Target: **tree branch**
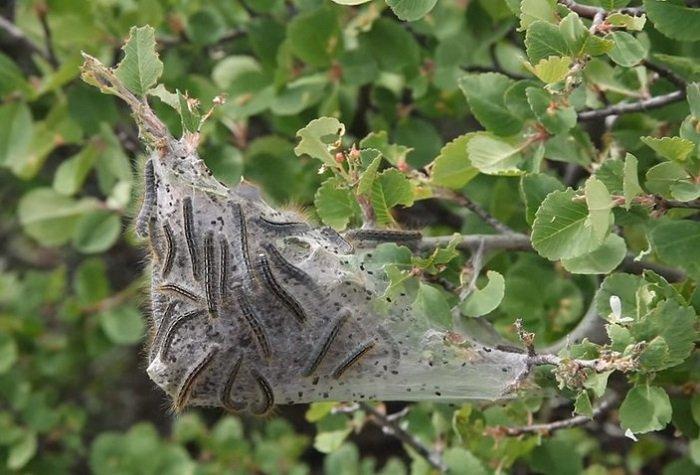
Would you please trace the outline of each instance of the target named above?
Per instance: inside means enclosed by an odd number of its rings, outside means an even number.
[[[484,251],[495,250],[528,251],[534,251],[528,235],[521,233],[490,234],[459,235],[458,249],[473,251],[483,244]],[[685,279],[686,275],[682,270],[647,261],[634,261],[635,255],[630,253],[623,261],[620,267],[625,270],[638,273],[646,269],[652,270],[671,282],[677,282]],[[418,245],[418,250],[428,250],[447,245],[454,239],[454,235],[442,236],[424,237]]]
[[[5,32],[10,39],[16,43],[23,45],[23,47],[29,51],[37,54],[51,63],[52,61],[51,57],[48,52],[38,45],[28,37],[25,34],[22,30],[9,20],[1,15],[0,18],[0,31]]]
[[[466,196],[457,193],[450,190],[440,189],[438,194],[436,192],[436,197],[450,200],[460,205],[465,207],[475,214],[485,222],[500,233],[505,234],[515,234],[515,231],[494,217],[487,211],[477,203]]]
[[[630,113],[640,112],[663,107],[672,103],[681,101],[686,97],[685,89],[663,95],[629,103],[620,103],[607,107],[599,109],[589,110],[579,112],[577,117],[579,121],[586,121],[609,116]]]
[[[661,65],[658,65],[647,60],[643,60],[642,63],[646,68],[658,74],[659,76],[664,78],[678,87],[679,89],[684,90],[686,89],[687,85],[686,81],[671,70]]]
[[[382,428],[384,433],[393,435],[406,445],[410,447],[427,460],[434,468],[443,472],[448,469],[440,454],[426,446],[412,434],[403,429],[395,419],[382,413],[366,402],[362,402],[358,404],[364,411],[368,413],[373,421]]]
[[[545,423],[534,424],[518,427],[512,427],[498,426],[490,430],[497,434],[502,433],[509,436],[517,436],[527,434],[548,434],[560,429],[576,427],[587,423],[611,409],[616,401],[615,396],[602,401],[597,407],[593,409],[593,413],[591,417],[581,415],[561,420]]]
[[[582,5],[573,0],[558,0],[559,3],[565,6],[582,17],[592,19],[600,15],[608,16],[606,15],[613,12],[612,11],[608,11],[600,7],[586,5]],[[634,16],[638,16],[644,13],[644,7],[630,7],[617,10],[616,11]]]

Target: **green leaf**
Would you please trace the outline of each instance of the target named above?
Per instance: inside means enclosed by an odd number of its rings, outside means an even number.
[[[594,178],[590,178],[586,186],[586,204],[576,197],[576,192],[570,188],[565,191],[554,191],[547,196],[538,210],[533,225],[532,244],[539,254],[551,260],[575,258],[591,252],[603,244],[610,227],[611,211],[609,204],[611,200],[609,194],[602,183]]]
[[[526,52],[531,62],[536,63],[550,56],[568,56],[570,53],[569,48],[564,39],[557,26],[541,21],[535,21],[529,27],[526,33],[525,40]]]
[[[526,220],[529,225],[532,225],[537,210],[547,195],[552,192],[564,190],[564,186],[559,180],[552,176],[544,174],[529,174],[521,176],[520,187],[521,195],[525,204],[526,212]]]
[[[624,164],[623,173],[623,193],[625,200],[625,208],[629,210],[634,198],[644,192],[639,184],[638,177],[638,163],[637,158],[633,155],[627,152]]]
[[[77,223],[73,237],[73,244],[76,249],[83,253],[90,254],[103,252],[110,248],[119,238],[121,231],[121,221],[119,216],[115,212],[99,210],[85,214]]]
[[[36,435],[33,431],[26,430],[19,439],[10,446],[7,456],[7,468],[14,471],[22,468],[33,458],[37,451],[38,444]]]
[[[183,95],[178,89],[177,93],[178,99],[178,110],[180,115],[183,132],[195,133],[198,131],[200,122],[200,115],[194,106],[186,95]]]
[[[338,168],[339,164],[335,161],[334,156],[331,152],[335,147],[335,143],[345,134],[345,127],[338,119],[330,117],[322,117],[311,121],[308,125],[297,132],[297,137],[301,138],[298,144],[294,149],[295,155],[300,156],[306,154],[312,157],[320,160],[327,166],[331,168]]]
[[[669,348],[665,339],[661,336],[656,336],[650,341],[649,341],[639,357],[639,361],[640,367],[646,370],[656,371],[664,368],[669,360]]]
[[[19,219],[26,233],[45,246],[57,246],[65,243],[73,236],[75,227],[78,221],[83,214],[96,209],[100,206],[95,200],[86,198],[77,200],[59,194],[48,188],[35,188],[21,198],[18,207],[18,213]]]
[[[618,31],[610,34],[609,36],[612,40],[614,44],[613,48],[606,54],[616,63],[625,67],[631,67],[642,61],[646,56],[648,52],[648,48],[642,44],[639,40],[630,34],[622,31]]]
[[[530,87],[526,89],[527,100],[533,112],[542,125],[551,133],[555,135],[565,133],[576,125],[577,117],[575,110],[570,106],[563,105],[553,96],[541,88]]]
[[[448,468],[447,474],[451,475],[486,475],[489,473],[477,457],[467,450],[461,447],[451,447],[444,451],[443,458]]]
[[[610,230],[612,218],[612,197],[603,183],[595,177],[591,177],[586,181],[585,188],[585,196],[588,209],[589,215],[586,225],[590,227],[594,237],[602,242],[605,238]]]
[[[371,0],[331,0],[334,2],[338,4],[345,5],[358,5],[369,2]]]
[[[387,5],[391,8],[399,19],[406,21],[414,21],[421,18],[431,11],[437,2],[437,0],[385,0]]]
[[[700,272],[700,222],[686,220],[678,221],[664,220],[653,228],[649,236],[651,243],[659,258],[668,264],[684,268],[690,272],[696,273]]]
[[[430,178],[432,183],[438,186],[442,186],[453,189],[459,189],[463,187],[478,175],[479,171],[472,164],[467,153],[467,145],[475,133],[468,133],[454,139],[443,147],[438,155],[432,163]]]
[[[153,27],[148,26],[132,27],[128,38],[123,47],[124,57],[115,70],[117,76],[131,92],[139,96],[144,96],[156,83],[163,71],[163,65],[156,51],[156,45]]]
[[[314,199],[316,210],[323,223],[332,227],[338,230],[344,229],[352,218],[359,215],[359,207],[351,191],[346,188],[342,180],[334,178],[329,178],[317,189]]]
[[[377,223],[384,225],[395,222],[390,213],[390,209],[399,204],[409,206],[413,203],[413,189],[410,182],[403,173],[396,169],[391,168],[386,170],[379,175],[378,179],[373,183],[371,201]]]
[[[525,173],[518,166],[523,159],[520,148],[517,148],[504,140],[485,132],[476,132],[472,137],[467,144],[467,154],[473,166],[483,173],[491,175],[495,175],[516,176]]]
[[[621,304],[621,316],[627,318],[631,318],[637,316],[637,309],[636,294],[638,289],[643,283],[642,278],[636,275],[621,273],[617,273],[607,276],[601,285],[594,298],[595,307],[599,315],[604,319],[611,322],[615,320],[611,316],[610,298],[613,296],[619,297]]]
[[[460,309],[463,315],[470,317],[476,317],[488,314],[499,306],[505,294],[505,281],[503,277],[500,273],[493,271],[487,271],[488,282],[484,288],[474,290],[465,301],[460,304]]]
[[[410,66],[417,66],[420,60],[420,48],[414,36],[405,28],[398,23],[387,18],[380,18],[373,23],[370,31],[360,36],[360,47],[372,53],[382,71],[399,72]]]
[[[369,195],[372,190],[372,186],[378,174],[378,169],[382,159],[382,155],[378,150],[372,149],[363,149],[361,152],[361,156],[362,162],[370,162],[366,169],[362,172],[358,181],[357,192],[358,195]]]
[[[606,22],[614,26],[621,27],[631,31],[642,31],[646,23],[646,15],[635,16],[618,12],[615,12],[606,16]]]
[[[14,364],[18,357],[18,350],[17,345],[14,339],[10,334],[4,332],[0,334],[0,374],[6,373]]]
[[[102,150],[96,143],[92,142],[87,145],[77,154],[67,159],[60,164],[56,171],[54,178],[53,187],[56,192],[64,195],[71,196],[80,191],[87,176]]]
[[[584,387],[591,390],[594,396],[598,397],[602,397],[606,391],[609,377],[613,372],[613,370],[608,370],[600,373],[592,372],[589,374],[584,382]]]
[[[682,181],[671,185],[670,190],[672,197],[680,201],[688,202],[696,199],[700,197],[700,183],[693,183],[689,181]]]
[[[571,63],[571,58],[567,56],[551,56],[545,59],[541,59],[537,64],[533,66],[532,70],[539,79],[545,83],[552,84],[563,81],[569,72]]]
[[[691,114],[695,119],[700,119],[700,83],[696,82],[687,85],[686,90],[687,100],[689,104]]]
[[[120,305],[104,311],[99,314],[99,322],[102,329],[109,339],[116,344],[125,345],[135,344],[140,341],[144,334],[145,326],[138,307],[130,304]]]
[[[650,192],[659,194],[665,197],[670,197],[672,187],[686,180],[690,177],[682,165],[676,162],[664,162],[654,166],[647,171],[646,176],[645,186]]]
[[[558,19],[558,17],[555,6],[556,4],[555,0],[522,0],[520,3],[520,26],[519,30],[525,30],[534,22],[538,20],[550,23],[555,23]]]
[[[367,148],[379,150],[388,162],[395,166],[401,161],[404,161],[411,149],[405,146],[396,144],[390,144],[388,140],[388,135],[386,131],[382,131],[378,132],[372,132],[360,141],[360,147],[363,149]]]
[[[678,137],[664,137],[660,138],[645,136],[640,138],[644,143],[650,147],[659,155],[668,160],[679,162],[684,162],[695,148],[695,145],[692,141]]]
[[[664,0],[644,0],[644,5],[646,13],[656,29],[667,37],[682,41],[695,41],[700,40],[700,29],[697,27],[700,22],[700,9],[687,7]]]
[[[607,274],[617,268],[624,258],[627,250],[625,242],[623,238],[615,234],[610,234],[601,246],[594,250],[581,256],[570,259],[563,259],[562,264],[565,269],[574,274]]]
[[[489,131],[499,135],[511,135],[520,131],[523,125],[522,121],[511,112],[504,99],[505,92],[516,82],[500,73],[484,73],[482,74],[469,74],[462,77],[459,81],[459,86],[466,97],[472,113],[481,124]]]
[[[9,57],[4,54],[0,53],[0,98],[7,96],[14,92],[20,92],[26,97],[31,97],[35,94],[21,70]],[[2,123],[7,124],[7,122]]]
[[[578,395],[575,401],[574,410],[576,414],[584,415],[589,418],[593,416],[593,409],[590,398],[587,391],[581,391]]]
[[[630,389],[620,407],[619,413],[621,425],[624,429],[628,429],[634,433],[645,433],[662,429],[671,421],[672,409],[668,396],[662,388],[653,386],[641,387],[637,386]]]
[[[412,307],[415,314],[432,325],[436,325],[441,328],[449,328],[451,325],[451,308],[444,291],[432,285],[422,282],[420,282]]]
[[[314,448],[320,452],[326,454],[335,453],[343,444],[352,431],[352,428],[344,428],[344,429],[329,431],[322,431],[317,434],[314,439]]]
[[[0,106],[0,123],[4,125],[0,129],[0,165],[12,169],[17,169],[19,162],[24,162],[34,135],[34,125],[32,121],[31,113],[26,104],[20,101],[6,103]]]

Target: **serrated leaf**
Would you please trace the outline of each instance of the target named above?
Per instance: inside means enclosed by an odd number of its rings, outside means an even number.
[[[640,139],[659,155],[668,160],[679,162],[684,162],[695,148],[695,144],[692,141],[678,137],[664,137],[660,138],[645,136]]]
[[[519,30],[526,30],[533,22],[538,20],[546,22],[553,23],[557,21],[558,17],[556,10],[556,0],[522,0],[520,3],[520,26]]]
[[[656,29],[667,37],[682,41],[695,41],[700,40],[700,28],[696,27],[700,24],[700,9],[696,8],[691,8],[663,0],[644,0],[644,5],[646,13]]]
[[[614,273],[606,277],[597,292],[594,298],[595,307],[600,317],[608,321],[612,322],[614,317],[611,317],[612,311],[610,304],[610,298],[613,296],[619,298],[621,305],[621,313],[622,317],[627,318],[636,316],[637,312],[636,292],[640,286],[644,283],[643,279],[639,276],[623,273]]]
[[[454,139],[443,147],[438,155],[433,162],[431,169],[430,178],[432,183],[438,186],[442,186],[453,189],[459,189],[463,187],[479,174],[479,170],[472,165],[467,152],[467,145],[475,133],[468,133]]]
[[[330,178],[321,185],[316,192],[314,199],[316,210],[323,223],[338,230],[344,229],[352,218],[359,215],[359,207],[352,193],[345,187],[345,183],[341,180],[334,178]]]
[[[690,177],[683,166],[676,162],[669,161],[658,164],[652,167],[647,171],[645,185],[646,189],[652,193],[659,194],[665,197],[671,197],[671,193],[672,187],[689,179]]]
[[[388,162],[396,166],[401,161],[405,161],[407,155],[413,149],[402,145],[394,144],[390,144],[388,140],[388,135],[386,131],[382,131],[378,132],[372,132],[360,141],[360,148],[367,148],[379,150]]]
[[[613,369],[608,371],[600,372],[601,373],[594,372],[590,373],[587,377],[584,383],[584,387],[591,390],[593,394],[597,397],[602,397],[606,390],[608,382],[609,376],[613,373]]]
[[[565,133],[576,125],[577,118],[575,110],[569,105],[560,104],[557,99],[543,89],[531,87],[526,90],[527,99],[533,112],[542,125],[551,133],[555,135]]]
[[[562,191],[565,187],[561,182],[553,176],[538,173],[536,174],[528,174],[521,177],[520,186],[521,195],[525,204],[526,212],[526,221],[531,225],[535,218],[535,214],[542,202],[549,193],[557,190]]]
[[[467,145],[467,151],[469,159],[474,167],[483,173],[491,175],[496,175],[515,176],[523,174],[525,172],[518,167],[523,158],[520,149],[514,146],[502,139],[484,132],[477,132],[469,141]]]
[[[413,203],[413,189],[410,182],[403,173],[395,169],[387,169],[379,175],[378,179],[373,183],[371,201],[377,223],[384,225],[395,222],[390,212],[391,208],[400,204],[402,205],[409,206]]]
[[[613,48],[606,54],[616,63],[625,67],[631,67],[639,63],[646,57],[648,50],[639,40],[629,33],[618,31],[610,34],[609,37],[614,43]]]
[[[466,97],[472,113],[481,124],[489,131],[499,135],[511,135],[519,132],[523,125],[522,121],[511,112],[505,101],[505,92],[516,82],[500,73],[484,73],[482,74],[471,74],[463,76],[459,81],[459,86]]]
[[[565,269],[574,274],[607,274],[617,268],[624,258],[627,250],[625,242],[623,238],[615,234],[610,234],[601,246],[591,252],[575,258],[569,259],[562,259],[562,264]]]
[[[606,22],[614,26],[621,27],[631,31],[642,31],[646,23],[646,16],[644,15],[635,16],[618,12],[610,13],[606,18]]]
[[[630,389],[620,407],[619,413],[621,425],[624,429],[628,429],[634,433],[645,433],[662,429],[671,421],[672,408],[667,394],[662,388],[653,386],[641,387],[637,386]]]
[[[481,289],[475,289],[460,305],[460,309],[463,315],[470,317],[476,317],[488,314],[499,306],[505,294],[505,280],[501,274],[495,271],[487,271],[488,283]]]
[[[294,149],[295,155],[300,156],[306,154],[321,161],[327,166],[333,168],[339,167],[330,151],[334,148],[333,144],[339,140],[345,133],[345,127],[338,119],[330,117],[322,117],[311,121],[308,125],[297,132],[297,137],[301,138],[298,144]]]
[[[571,58],[567,56],[560,57],[558,56],[552,56],[541,60],[535,65],[532,68],[533,73],[542,81],[548,84],[553,84],[561,81],[566,77],[569,72],[571,63]]]
[[[367,195],[372,191],[372,186],[378,174],[378,169],[382,159],[381,153],[377,150],[373,149],[363,149],[361,152],[362,163],[368,161],[369,165],[367,167],[361,174],[358,183],[357,191],[358,195]]]
[[[431,11],[437,2],[437,0],[385,0],[387,5],[391,8],[399,19],[406,21],[414,21],[421,18]]]
[[[600,188],[603,184],[598,181],[593,187],[593,191],[589,193],[591,202],[594,206],[593,212],[594,218],[589,211],[587,204],[578,199],[575,191],[571,189],[563,191],[554,191],[547,196],[537,211],[533,224],[532,241],[533,246],[539,254],[551,260],[575,258],[591,252],[603,244],[609,227],[610,207],[606,212],[604,207],[600,206],[605,198],[605,193]],[[605,219],[609,220],[606,228],[602,225]]]
[[[569,49],[564,39],[557,26],[541,21],[536,21],[531,24],[527,30],[525,40],[526,52],[531,62],[535,63],[550,56],[566,56],[570,54]]]
[[[178,106],[183,132],[195,133],[199,130],[200,115],[196,109],[196,106],[192,104],[187,96],[183,94],[178,89],[177,93],[178,99]]]
[[[633,155],[627,152],[624,164],[623,173],[623,193],[625,200],[625,208],[629,210],[634,198],[643,193],[643,190],[639,184],[638,177],[638,163],[637,158]]]
[[[116,67],[115,74],[125,85],[130,91],[139,96],[145,96],[149,89],[153,87],[162,73],[163,65],[156,51],[156,42],[153,28],[149,26],[132,27],[128,38],[123,47],[124,57]]]

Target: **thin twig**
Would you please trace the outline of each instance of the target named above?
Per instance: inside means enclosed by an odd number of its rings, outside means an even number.
[[[687,85],[686,81],[671,70],[664,66],[653,63],[648,60],[643,60],[642,63],[646,68],[656,73],[678,87],[679,89],[684,90],[686,89]]]
[[[579,121],[586,121],[609,116],[630,113],[640,112],[663,107],[670,104],[684,100],[686,94],[684,89],[663,95],[629,103],[621,103],[600,109],[588,110],[579,112],[577,117]]]
[[[460,235],[457,247],[464,250],[473,251],[483,244],[484,252],[491,250],[530,251],[534,250],[528,235],[520,233],[485,235],[484,234]],[[638,273],[646,269],[652,270],[662,276],[670,282],[677,282],[685,279],[686,275],[682,270],[647,261],[635,261],[633,253],[628,255],[621,264],[622,269]],[[447,245],[454,239],[455,235],[424,237],[418,245],[419,250],[428,250]]]
[[[436,196],[448,199],[460,205],[464,206],[500,233],[505,234],[515,234],[515,231],[494,217],[480,205],[466,196],[453,192],[450,190],[441,190],[441,194],[437,194]]]
[[[498,433],[503,433],[510,436],[517,436],[525,434],[549,434],[559,429],[570,428],[584,425],[589,422],[594,418],[598,417],[611,409],[616,401],[616,397],[611,397],[602,401],[597,407],[593,409],[591,417],[581,415],[561,420],[545,423],[534,424],[518,427],[511,427],[499,426],[491,431]]]
[[[36,9],[44,34],[44,41],[46,49],[48,61],[54,69],[58,68],[59,64],[53,44],[53,38],[47,16],[47,6],[43,3],[38,5]]]
[[[410,447],[423,457],[435,468],[443,472],[448,469],[440,454],[426,446],[412,434],[401,428],[396,418],[384,414],[369,404],[364,402],[358,403],[362,409],[369,414],[374,422],[382,428],[384,432],[395,436],[402,442]]]
[[[593,19],[597,15],[602,14],[606,16],[613,11],[607,11],[600,7],[585,5],[580,4],[573,0],[558,0],[559,3],[565,6],[582,17]],[[631,15],[638,16],[644,13],[644,7],[629,7],[618,10],[617,11]]]
[[[7,18],[0,16],[0,30],[6,33],[9,38],[13,41],[24,46],[26,49],[39,55],[43,58],[50,62],[51,60],[49,53],[29,38],[22,30],[9,20]]]

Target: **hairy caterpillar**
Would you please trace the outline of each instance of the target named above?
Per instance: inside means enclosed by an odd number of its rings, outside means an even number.
[[[431,328],[413,317],[409,297],[385,298],[387,282],[370,260],[371,248],[386,239],[409,243],[419,241],[421,233],[367,230],[351,231],[344,237],[329,228],[315,228],[294,214],[273,209],[262,199],[257,188],[244,181],[230,189],[217,182],[191,147],[171,139],[171,145],[154,151],[150,159],[154,183],[150,215],[156,222],[147,228],[152,249],[160,250],[160,264],[153,267],[151,304],[157,331],[149,354],[148,375],[174,399],[176,410],[188,405],[220,406],[230,411],[268,412],[274,404],[290,404],[324,400],[438,400],[493,399],[504,397],[512,383],[527,370],[526,355],[494,348],[465,336],[461,345],[448,343],[447,328]]]

